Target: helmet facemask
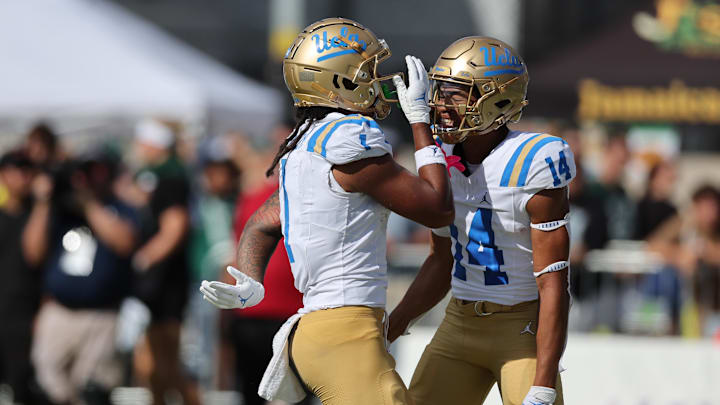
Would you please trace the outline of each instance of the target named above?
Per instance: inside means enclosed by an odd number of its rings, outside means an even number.
[[[522,108],[527,105],[527,101],[523,100],[518,103],[512,103],[510,99],[503,96],[506,87],[514,83],[518,78],[517,76],[499,85],[492,79],[476,79],[440,78],[435,76],[433,86],[431,102],[429,104],[433,110],[432,119],[432,133],[436,135],[445,143],[453,144],[463,142],[468,136],[485,134],[494,131],[509,122],[517,122],[520,117]],[[438,107],[455,113],[457,117],[452,117],[455,125],[448,127],[447,122],[442,118]],[[443,94],[445,90],[451,93],[466,92],[467,96],[461,97]]]
[[[393,92],[389,91],[387,86],[383,82],[392,80],[393,76],[398,75],[404,78],[403,72],[398,72],[386,75],[380,75],[377,70],[378,65],[391,56],[391,52],[385,40],[377,39],[381,49],[373,55],[367,56],[358,43],[351,43],[350,46],[365,58],[359,65],[352,79],[352,83],[364,86],[369,86],[367,90],[370,96],[376,97],[371,107],[374,118],[383,119],[389,115],[391,108],[391,103],[399,103],[398,99],[392,97]]]

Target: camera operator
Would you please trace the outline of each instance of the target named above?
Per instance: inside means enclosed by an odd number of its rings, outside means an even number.
[[[38,315],[32,356],[40,384],[54,402],[61,404],[109,404],[109,391],[121,381],[122,371],[115,358],[114,341],[118,304],[128,294],[131,284],[130,257],[134,250],[138,231],[137,216],[133,210],[119,201],[111,190],[118,170],[117,161],[104,152],[80,162],[65,162],[53,176],[39,175],[34,184],[35,202],[24,237],[34,242],[33,264],[45,263],[45,300]]]

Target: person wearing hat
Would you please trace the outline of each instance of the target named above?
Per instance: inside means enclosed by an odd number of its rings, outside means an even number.
[[[150,309],[151,319],[144,338],[135,349],[135,376],[151,389],[154,403],[163,403],[166,390],[176,389],[182,395],[184,404],[198,403],[197,394],[182,374],[179,352],[181,323],[187,301],[189,278],[186,249],[190,223],[188,210],[190,190],[186,169],[175,152],[176,133],[172,126],[156,119],[148,119],[140,122],[136,127],[135,156],[144,167],[135,175],[135,182],[146,198],[145,217],[142,242],[132,259],[135,276],[134,294]]]

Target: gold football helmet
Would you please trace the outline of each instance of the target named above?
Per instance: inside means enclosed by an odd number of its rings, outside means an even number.
[[[467,136],[487,133],[499,128],[509,122],[517,122],[520,118],[522,110],[528,103],[525,97],[529,79],[527,69],[523,60],[509,45],[499,40],[488,37],[473,36],[459,39],[444,50],[429,73],[429,78],[434,81],[432,98],[430,104],[434,111],[432,121],[433,133],[439,136],[444,143],[461,143]],[[463,104],[449,103],[441,92],[441,85],[448,82],[457,85],[469,86],[467,101]],[[461,120],[458,126],[448,127],[439,117],[437,106],[456,110]]]
[[[389,92],[381,85],[381,81],[390,80],[393,74],[380,77],[377,71],[377,65],[392,54],[384,40],[378,38],[371,31],[354,21],[342,18],[327,18],[314,23],[303,30],[288,49],[283,60],[283,71],[285,83],[292,95],[296,107],[322,106],[338,108],[358,112],[380,119],[386,118],[390,111],[390,103],[398,101],[388,97]]]

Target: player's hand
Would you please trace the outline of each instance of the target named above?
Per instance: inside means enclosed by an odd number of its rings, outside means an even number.
[[[531,386],[529,391],[523,401],[522,405],[550,405],[554,404],[556,397],[556,390],[552,388],[540,386]]]
[[[261,302],[264,297],[265,290],[263,285],[232,266],[228,266],[227,271],[236,281],[235,285],[225,283],[217,281],[202,281],[200,289],[204,299],[217,307],[222,309],[245,308],[254,306]]]
[[[430,123],[430,108],[428,104],[429,81],[426,69],[421,60],[413,56],[407,55],[405,59],[407,64],[409,85],[407,87],[399,75],[393,76],[393,82],[397,90],[399,103],[404,113],[410,124],[421,123]]]
[[[387,338],[389,342],[393,342],[399,337],[406,334],[409,327],[409,322],[400,319],[396,311],[393,311],[389,317],[389,322]]]
[[[31,186],[31,190],[36,202],[48,202],[51,198],[54,185],[53,181],[50,176],[44,173],[36,175],[33,180]]]

